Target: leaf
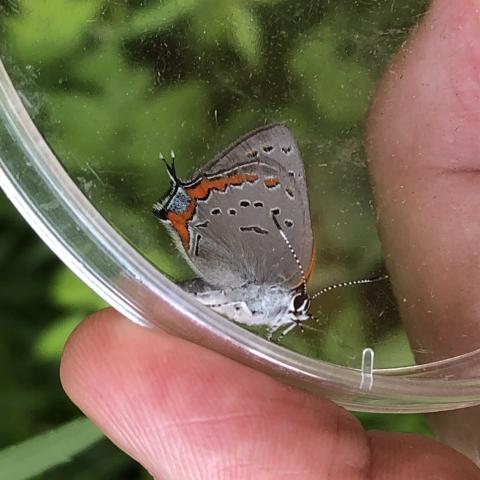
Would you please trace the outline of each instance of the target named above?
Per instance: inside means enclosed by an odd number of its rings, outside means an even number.
[[[292,70],[296,73],[306,95],[312,99],[320,114],[331,122],[349,124],[360,122],[367,111],[370,94],[374,84],[372,75],[359,59],[352,56],[343,56],[339,55],[341,41],[350,33],[347,28],[342,28],[341,23],[334,18],[329,25],[320,28],[299,45],[291,62]]]
[[[403,329],[392,329],[375,347],[375,368],[388,368],[406,366],[415,364],[415,360],[413,355],[407,335]]]
[[[59,271],[53,284],[52,291],[52,298],[57,305],[71,309],[81,310],[86,312],[104,308],[107,304],[99,297],[81,280],[67,268],[63,267]]]
[[[172,0],[168,1],[161,1],[155,7],[141,9],[137,14],[132,17],[126,36],[131,37],[149,34],[155,32],[159,32],[172,26],[180,18],[190,13],[200,3],[199,0]]]
[[[248,9],[233,5],[230,10],[231,32],[234,46],[243,57],[251,64],[257,64],[259,59],[260,52],[261,30],[256,18]]]
[[[249,2],[252,6],[253,5],[272,6],[280,2],[282,0],[249,0],[248,4]]]
[[[356,417],[360,420],[365,430],[379,430],[395,432],[402,432],[406,433],[413,432],[429,436],[433,435],[427,423],[424,415],[420,414],[381,414],[361,412],[353,412]]]
[[[29,0],[24,0],[18,3],[21,15],[13,17],[7,22],[7,33],[17,55],[17,60],[29,63],[39,64],[63,57],[70,51],[74,49],[83,38],[84,33],[90,26],[90,22],[97,20],[96,15],[102,4],[101,0],[51,0],[47,1]]]
[[[69,336],[80,322],[84,319],[85,315],[83,314],[75,314],[58,319],[46,327],[36,342],[35,349],[38,356],[43,360],[51,361],[59,358],[66,342]]]
[[[352,300],[344,309],[331,318],[329,324],[326,336],[321,346],[322,351],[321,356],[322,360],[342,365],[354,367],[358,367],[360,363],[362,351],[366,344],[364,324],[361,318],[362,313],[358,303]]]
[[[54,430],[36,436],[22,443],[8,447],[0,451],[0,478],[11,480],[21,480],[28,479],[41,474],[47,470],[70,461],[73,457],[94,444],[104,437],[101,433],[87,418],[80,418],[69,422]]]

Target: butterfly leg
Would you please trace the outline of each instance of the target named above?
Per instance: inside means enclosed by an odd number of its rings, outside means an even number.
[[[277,321],[272,324],[268,325],[266,333],[266,340],[272,340],[273,334],[277,331],[282,327],[287,327],[279,334],[278,340],[279,340],[293,329],[300,323],[290,319],[286,320],[283,318]]]
[[[297,326],[297,324],[296,322],[292,322],[291,325],[290,325],[281,332],[280,336],[283,338],[285,336]]]
[[[279,341],[298,326],[303,334],[305,330],[301,320],[290,320],[287,322],[283,322],[276,325],[272,326],[270,332],[269,330],[269,335],[267,338],[270,340],[274,331],[278,330],[281,326],[288,325],[281,332],[278,338]]]

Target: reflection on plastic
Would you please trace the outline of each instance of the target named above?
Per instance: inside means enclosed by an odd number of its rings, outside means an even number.
[[[370,391],[372,389],[374,380],[373,376],[374,356],[374,350],[368,347],[364,349],[362,353],[361,374],[361,380],[359,388],[362,390]]]

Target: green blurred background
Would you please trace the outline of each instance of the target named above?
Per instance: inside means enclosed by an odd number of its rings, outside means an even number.
[[[425,0],[343,0],[303,1],[281,0],[117,0],[0,0],[0,54],[30,114],[72,177],[97,208],[129,241],[173,280],[189,278],[188,268],[181,267],[164,229],[150,216],[150,205],[167,189],[168,181],[157,160],[159,151],[176,150],[179,171],[185,177],[240,135],[265,123],[286,120],[296,135],[305,160],[321,267],[312,280],[313,291],[330,282],[367,276],[383,267],[361,137],[369,98],[388,61],[426,9]],[[0,448],[26,439],[80,415],[63,394],[58,379],[58,359],[67,335],[84,316],[105,305],[44,247],[3,196],[0,203],[0,416]],[[387,284],[370,290],[339,293],[322,300],[320,311],[328,321],[320,337],[292,336],[285,344],[307,354],[340,364],[357,365],[362,347],[375,344],[379,366],[400,366],[414,362]],[[40,476],[49,479],[89,479],[148,478],[147,474],[105,440],[92,446],[69,463]],[[421,416],[359,415],[367,428],[429,433]]]

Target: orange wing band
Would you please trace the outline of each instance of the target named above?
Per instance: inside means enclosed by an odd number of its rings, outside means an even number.
[[[167,214],[167,219],[178,234],[186,251],[188,251],[190,240],[190,236],[187,224],[192,219],[197,207],[197,202],[204,200],[209,196],[210,192],[214,190],[224,192],[229,186],[240,186],[246,183],[252,183],[258,180],[258,176],[253,174],[244,174],[242,175],[234,175],[227,177],[211,179],[207,178],[202,179],[199,183],[185,188],[185,190],[190,199],[189,203],[185,211],[180,214],[169,211]]]
[[[280,184],[280,180],[277,178],[273,177],[269,177],[264,180],[264,183],[267,188],[273,188]]]

